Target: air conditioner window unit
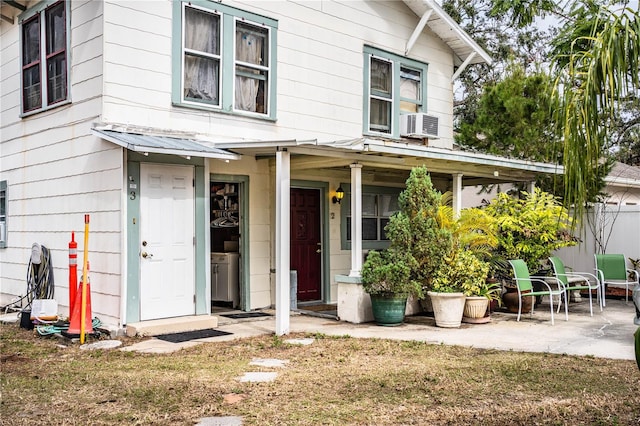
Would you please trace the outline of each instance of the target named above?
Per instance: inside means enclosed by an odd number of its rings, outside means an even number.
[[[405,137],[416,138],[423,138],[438,139],[438,117],[422,113],[412,113],[410,114],[404,114],[400,116],[400,135]]]

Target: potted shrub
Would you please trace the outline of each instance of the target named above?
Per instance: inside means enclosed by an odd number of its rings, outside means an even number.
[[[390,249],[382,252],[374,251],[369,252],[363,266],[361,274],[363,289],[370,295],[374,319],[378,325],[387,326],[394,326],[403,324],[407,299],[410,294],[422,298],[422,289],[420,283],[410,278],[411,272],[409,260],[406,254],[393,249]]]
[[[439,222],[439,209],[441,204],[442,194],[434,188],[425,166],[413,168],[406,182],[406,188],[401,193],[398,200],[400,210],[392,216],[385,228],[386,234],[390,241],[390,248],[396,252],[406,255],[405,260],[410,269],[410,279],[420,284],[423,290],[429,290],[433,275],[442,265],[446,255],[450,253],[452,248],[452,237],[451,230],[441,226]]]
[[[489,264],[481,260],[470,250],[466,248],[457,248],[451,255],[446,257],[445,262],[439,270],[435,272],[429,293],[433,307],[436,325],[440,327],[460,327],[467,297],[480,294],[481,288],[485,284],[489,269]],[[483,316],[486,311],[488,300],[485,296]]]

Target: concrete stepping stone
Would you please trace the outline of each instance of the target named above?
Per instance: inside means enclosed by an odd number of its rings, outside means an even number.
[[[241,382],[270,382],[274,381],[277,376],[277,372],[247,372],[242,376],[237,379]]]
[[[302,339],[288,339],[284,340],[285,343],[295,345],[309,345],[313,343],[315,339],[309,338],[304,338]]]
[[[255,358],[248,364],[251,365],[266,367],[270,367],[277,368],[285,367],[285,365],[289,363],[289,360],[269,359],[265,359]]]
[[[103,340],[92,343],[88,344],[84,344],[79,347],[80,350],[98,350],[113,349],[118,347],[122,345],[122,342],[118,340]]]
[[[201,418],[199,422],[196,426],[242,426],[242,418],[235,416],[225,416],[223,417],[211,417]]]

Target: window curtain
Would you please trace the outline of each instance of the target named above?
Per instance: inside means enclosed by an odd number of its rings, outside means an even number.
[[[252,64],[263,65],[264,59],[262,56],[266,36],[265,34],[257,33],[253,30],[241,27],[239,24],[236,31],[236,61],[243,62]],[[240,66],[236,66],[235,94],[235,108],[241,110],[256,112],[257,97],[259,89],[260,79],[239,75],[249,73],[258,76],[262,73],[258,70]]]
[[[214,58],[198,56],[190,53],[185,53],[184,74],[184,97],[209,101],[217,104],[219,97],[219,61]],[[186,49],[215,55],[219,55],[219,18],[214,15],[186,8],[184,36]]]
[[[401,69],[400,88],[400,98],[415,100],[417,102],[400,101],[400,110],[408,112],[418,112],[418,104],[420,101],[420,73],[416,71]]]

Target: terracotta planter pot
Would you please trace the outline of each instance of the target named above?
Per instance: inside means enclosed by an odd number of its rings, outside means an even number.
[[[502,297],[503,303],[507,310],[512,313],[518,313],[518,293],[516,288],[507,286],[505,287],[506,291]],[[533,301],[533,297],[522,297],[522,312],[530,312],[532,305]]]
[[[433,306],[435,320],[438,327],[452,328],[456,328],[461,325],[465,302],[466,296],[462,293],[446,293],[428,292]]]

